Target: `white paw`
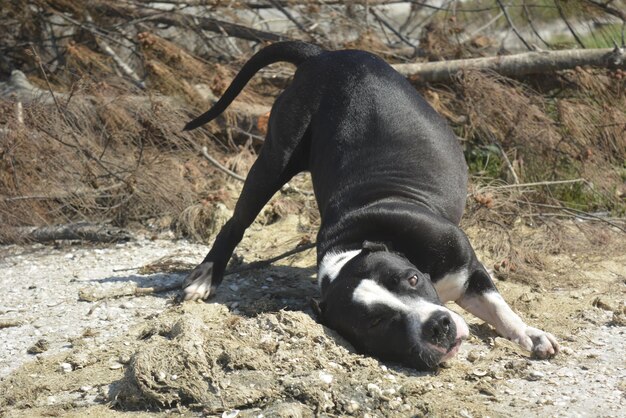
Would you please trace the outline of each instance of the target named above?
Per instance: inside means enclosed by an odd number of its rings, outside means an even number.
[[[210,296],[211,292],[211,288],[210,284],[202,280],[197,280],[197,281],[190,284],[190,285],[183,289],[184,295],[184,300],[195,300],[206,299]]]
[[[184,300],[197,300],[209,298],[215,289],[212,286],[212,263],[203,263],[196,267],[185,279],[183,283]]]
[[[525,326],[527,327],[518,334],[510,339],[511,341],[515,342],[527,350],[532,352],[533,356],[540,359],[550,358],[557,354],[559,350],[559,345],[555,337],[551,334],[533,327]]]

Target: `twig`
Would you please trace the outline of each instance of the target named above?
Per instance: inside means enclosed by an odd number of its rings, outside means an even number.
[[[496,0],[502,11],[510,27],[515,34],[526,47],[527,49],[532,51],[533,49],[526,41],[519,32],[515,26],[507,10],[507,6],[504,5],[501,0]]]
[[[138,87],[144,90],[146,89],[146,85],[132,68],[122,60],[119,56],[108,44],[104,39],[97,36],[95,36],[96,41],[97,45],[101,48],[104,53],[111,57],[116,64],[124,74],[130,78]]]
[[[225,275],[230,275],[247,271],[259,269],[266,267],[277,261],[299,253],[315,247],[317,243],[309,243],[298,246],[295,248],[272,258],[265,260],[256,261],[251,263],[244,266],[238,267],[233,268],[226,271]]]
[[[283,6],[279,1],[275,0],[269,0],[270,4],[271,4],[275,7],[289,20],[302,32],[309,36],[311,39],[315,39],[313,35]]]
[[[546,47],[551,48],[551,45],[545,40],[543,38],[538,31],[535,26],[525,0],[524,0],[522,5],[525,17],[531,29],[535,35]]]
[[[10,318],[0,318],[0,329],[8,328],[13,327],[17,327],[23,325],[24,323],[22,320]]]
[[[599,1],[593,0],[586,0],[587,3],[590,3],[597,7],[601,9],[605,12],[619,18],[626,23],[626,12],[622,10],[617,9],[610,6],[610,1],[603,3]]]
[[[91,316],[95,311],[98,307],[99,307],[104,303],[106,299],[101,299],[92,306],[89,310],[87,314],[87,316]]]
[[[228,175],[242,182],[245,182],[245,178],[230,170],[224,166],[218,161],[209,154],[206,146],[202,147],[202,152],[203,156],[217,168]]]
[[[68,123],[67,119],[64,112],[63,112],[49,81],[47,74],[43,66],[41,59],[32,45],[31,50],[35,58],[35,60],[43,76],[47,86],[49,92],[60,115],[66,124]]]
[[[571,34],[572,34],[574,38],[580,47],[584,49],[585,47],[584,43],[582,41],[578,36],[569,22],[560,4],[560,0],[554,0],[554,3],[557,9],[562,20],[563,20]]]
[[[587,183],[588,181],[582,177],[578,179],[550,181],[535,182],[531,183],[510,184],[499,186],[489,186],[489,188],[494,189],[522,188],[526,187],[547,186],[563,184],[580,183]]]
[[[616,228],[625,233],[626,233],[626,228],[623,227],[605,218],[580,210],[572,208],[555,205],[544,204],[531,202],[523,201],[516,200],[515,202],[525,204],[529,204],[540,207],[547,208],[556,209],[561,210],[568,213],[579,214],[583,215],[587,217],[593,218],[605,223]]]
[[[414,55],[418,55],[420,49],[412,43],[404,36],[394,28],[384,19],[370,6],[369,10],[372,15],[384,26],[397,36],[402,42],[413,48],[414,52]]]

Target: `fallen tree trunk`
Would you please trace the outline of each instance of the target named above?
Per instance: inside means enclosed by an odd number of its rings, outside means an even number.
[[[514,55],[457,60],[407,64],[398,64],[392,65],[398,72],[419,82],[442,82],[450,80],[459,72],[465,70],[490,70],[502,75],[512,77],[533,74],[543,74],[563,70],[571,69],[581,66],[589,66],[603,68],[626,68],[626,48],[618,48],[608,49],[581,49],[550,51],[541,51],[522,53]]]

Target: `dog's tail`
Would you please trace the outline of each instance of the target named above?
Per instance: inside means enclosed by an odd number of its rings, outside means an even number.
[[[276,62],[287,62],[298,65],[308,59],[316,56],[322,53],[323,49],[315,45],[303,42],[295,41],[277,42],[264,48],[258,52],[247,62],[236,76],[221,98],[206,112],[198,117],[187,123],[184,128],[185,131],[194,129],[214,119],[218,116],[225,110],[241,91],[252,77],[262,68]]]

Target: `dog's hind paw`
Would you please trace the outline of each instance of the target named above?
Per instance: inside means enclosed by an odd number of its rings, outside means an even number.
[[[559,352],[559,345],[555,337],[551,334],[530,326],[526,326],[524,332],[516,338],[512,338],[511,340],[517,343],[532,353],[533,357],[540,359],[545,359],[553,357]]]
[[[213,263],[207,262],[199,265],[184,279],[182,287],[184,294],[183,300],[194,300],[207,299],[214,293],[215,289],[212,285]]]

